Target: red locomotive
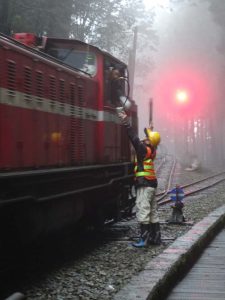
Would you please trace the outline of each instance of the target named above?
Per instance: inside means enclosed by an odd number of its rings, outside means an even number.
[[[122,77],[127,77],[127,68],[125,64],[109,54],[91,45],[73,39],[38,38],[32,34],[15,34],[12,39],[2,34],[0,36],[0,185],[1,224],[5,224],[2,234],[15,233],[15,236],[28,236],[34,238],[53,231],[58,228],[80,222],[102,223],[106,218],[116,218],[133,203],[129,194],[133,182],[132,173],[131,153],[127,135],[120,123],[116,114],[116,109],[115,93],[110,75],[111,70],[115,68],[119,70]],[[137,127],[137,107],[133,100],[130,112],[133,125]],[[125,95],[126,87],[124,82],[120,85]]]

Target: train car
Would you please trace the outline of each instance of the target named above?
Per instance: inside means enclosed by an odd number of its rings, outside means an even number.
[[[0,204],[1,236],[13,236],[19,240],[32,240],[50,233],[64,227],[80,224],[100,224],[111,218],[117,219],[132,207],[134,200],[130,193],[133,183],[131,151],[127,135],[116,114],[115,90],[109,75],[113,68],[120,70],[122,78],[126,78],[128,72],[125,64],[111,55],[93,46],[77,40],[45,37],[39,38],[32,34],[26,33],[20,33],[10,37],[0,34],[0,197]],[[137,107],[134,101],[130,100],[132,104],[130,114],[133,126],[137,129]],[[126,84],[119,84],[126,95]]]

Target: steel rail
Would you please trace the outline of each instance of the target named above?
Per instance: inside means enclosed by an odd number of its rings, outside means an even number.
[[[165,190],[161,192],[156,194],[156,197],[162,196],[157,200],[159,201],[164,198],[167,194],[171,186],[172,181],[176,167],[177,162],[175,158],[174,158],[172,167],[170,171],[169,176],[168,183]]]
[[[191,191],[185,192],[185,188],[193,186],[199,183],[202,183],[208,180],[213,179],[224,174],[225,174],[225,172],[221,172],[216,174],[215,174],[196,181],[188,184],[182,185],[181,188],[183,188],[185,193],[185,195],[184,199],[187,197],[200,192],[204,190],[206,190],[224,181],[225,181],[225,177],[219,179],[210,184],[208,182],[207,185],[197,188]],[[166,199],[162,201],[161,200],[167,196],[169,195],[166,195],[157,200],[159,206],[162,206],[169,203],[173,203],[174,201],[169,198]]]

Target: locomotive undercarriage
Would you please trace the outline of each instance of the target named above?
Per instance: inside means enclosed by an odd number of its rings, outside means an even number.
[[[132,167],[130,163],[119,163],[121,164],[100,165],[92,166],[63,168],[57,169],[28,171],[24,172],[2,173],[0,177],[1,186],[0,197],[0,205],[1,235],[6,242],[12,239],[17,242],[30,242],[54,233],[63,228],[81,226],[102,226],[106,220],[118,220],[125,215],[130,214],[134,205],[134,196],[130,195],[133,183]]]

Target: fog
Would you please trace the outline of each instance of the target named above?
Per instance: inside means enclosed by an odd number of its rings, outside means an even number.
[[[149,126],[149,99],[153,98],[153,115],[154,129],[160,131],[162,138],[161,149],[166,149],[183,161],[188,160],[195,155],[203,165],[210,163],[221,166],[225,163],[225,123],[224,119],[225,109],[224,95],[225,91],[224,79],[225,75],[225,0],[112,0],[108,1],[78,0],[53,1],[49,0],[30,1],[14,0],[0,2],[0,26],[4,34],[11,34],[15,32],[31,32],[39,36],[45,35],[60,38],[73,38],[93,45],[109,53],[128,64],[130,76],[131,88],[130,96],[137,102],[139,114],[139,129],[140,137],[144,137],[143,128]],[[147,6],[144,10],[143,2]]]
[[[153,113],[154,129],[161,133],[163,147],[188,164],[191,157],[197,156],[202,165],[206,165],[210,162],[219,165],[225,161],[224,146],[225,135],[224,131],[225,127],[224,118],[225,106],[223,98],[224,90],[223,84],[224,70],[224,56],[218,51],[223,33],[221,27],[214,23],[213,16],[209,9],[210,1],[193,1],[199,4],[188,1],[153,1],[150,8],[155,10],[155,15],[153,27],[156,32],[159,42],[157,46],[157,51],[151,53],[154,64],[154,68],[148,71],[146,77],[141,79],[138,77],[139,67],[137,62],[135,76],[137,84],[134,88],[134,97],[139,109],[139,132],[142,136],[143,128],[148,126],[149,118],[148,103],[150,98],[153,98]],[[186,91],[187,95],[187,103],[181,103],[175,98],[178,90]]]

